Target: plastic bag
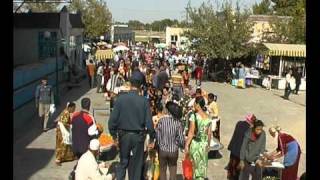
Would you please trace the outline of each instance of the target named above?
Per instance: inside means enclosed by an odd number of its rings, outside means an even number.
[[[49,110],[52,115],[54,113],[56,109],[54,104],[50,104],[50,106]]]
[[[150,157],[149,153],[147,159],[145,163],[144,175],[146,180],[153,180],[154,164],[151,158]]]
[[[193,172],[192,163],[188,155],[186,155],[184,160],[182,162],[183,173],[184,179],[188,180],[192,180],[193,176]]]
[[[160,167],[159,162],[158,155],[157,153],[154,161],[154,169],[153,176],[153,180],[158,180],[160,175]]]

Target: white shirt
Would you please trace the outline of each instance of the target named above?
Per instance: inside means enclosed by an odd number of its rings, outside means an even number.
[[[285,78],[287,83],[289,83],[291,78],[291,76],[288,72],[288,74],[286,74],[286,78]]]
[[[78,180],[112,180],[112,176],[110,175],[104,175],[100,174],[99,167],[97,162],[93,154],[88,150],[87,152],[82,155],[78,162],[77,167],[75,171],[75,179]]]
[[[117,62],[119,61],[119,56],[116,54],[114,57],[114,61]]]
[[[98,75],[103,76],[103,66],[99,66],[97,72]]]

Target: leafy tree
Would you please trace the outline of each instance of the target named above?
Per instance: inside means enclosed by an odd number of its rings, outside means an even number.
[[[300,43],[304,44],[306,39],[306,23],[305,4],[305,0],[271,0],[274,4],[273,8],[275,11],[276,15],[283,16],[290,16],[291,18],[284,21],[279,21],[281,20],[277,19],[273,22],[272,23],[272,29],[274,29],[275,33],[275,35],[268,40],[272,42],[291,43],[296,43],[300,44]]]
[[[204,3],[198,8],[191,8],[189,5],[187,9],[189,15],[190,21],[190,26],[191,30],[185,33],[188,38],[193,41],[191,48],[201,53],[206,54],[213,58],[230,59],[238,58],[249,55],[250,48],[247,47],[250,46],[246,43],[250,40],[250,32],[247,30],[252,26],[247,20],[249,13],[247,10],[241,12],[238,4],[235,12],[229,3],[224,3],[222,7],[220,12],[215,11],[212,4],[208,2],[209,3]]]
[[[56,12],[58,11],[58,7],[60,3],[48,3],[44,1],[45,2],[29,3],[25,3],[23,4],[23,8],[28,9],[26,10],[31,10],[31,12]]]
[[[108,8],[105,1],[93,0],[73,0],[69,7],[71,10],[76,11],[80,11],[82,15],[82,19],[84,23],[85,27],[85,35],[90,38],[94,38],[102,35],[110,30],[110,28],[112,21],[112,17],[111,13]]]
[[[144,26],[146,26],[141,22],[137,20],[129,20],[128,23],[128,25],[131,29],[136,30],[144,30]]]
[[[261,3],[257,4],[257,3],[254,4],[252,8],[253,10],[253,14],[262,15],[267,15],[272,14],[272,12],[271,1],[269,0],[262,0]]]

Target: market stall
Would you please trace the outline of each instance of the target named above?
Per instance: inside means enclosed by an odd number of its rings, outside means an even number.
[[[268,75],[263,81],[268,80],[270,85],[270,89],[274,88],[275,89],[285,89],[285,74],[289,69],[294,67],[298,67],[302,68],[302,77],[301,81],[300,90],[306,90],[306,77],[305,79],[306,73],[305,67],[306,51],[306,46],[301,44],[282,44],[266,43],[262,43],[267,49],[265,56],[260,56],[257,60],[257,65],[263,68],[264,71],[268,73]]]
[[[99,49],[98,49],[95,54],[96,59],[102,61],[104,61],[108,59],[113,59],[113,55],[114,55],[113,51],[110,49],[103,50]]]

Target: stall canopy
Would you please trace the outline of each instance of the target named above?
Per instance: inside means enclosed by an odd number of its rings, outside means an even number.
[[[113,53],[112,49],[107,49],[109,50],[97,50],[95,56],[97,60],[101,60],[112,59],[113,57]]]
[[[120,45],[113,49],[114,52],[123,51],[127,51],[130,49],[125,46],[121,45]]]
[[[268,55],[273,56],[279,56],[296,57],[306,57],[306,45],[302,44],[281,44],[267,43],[263,43],[268,49]]]

